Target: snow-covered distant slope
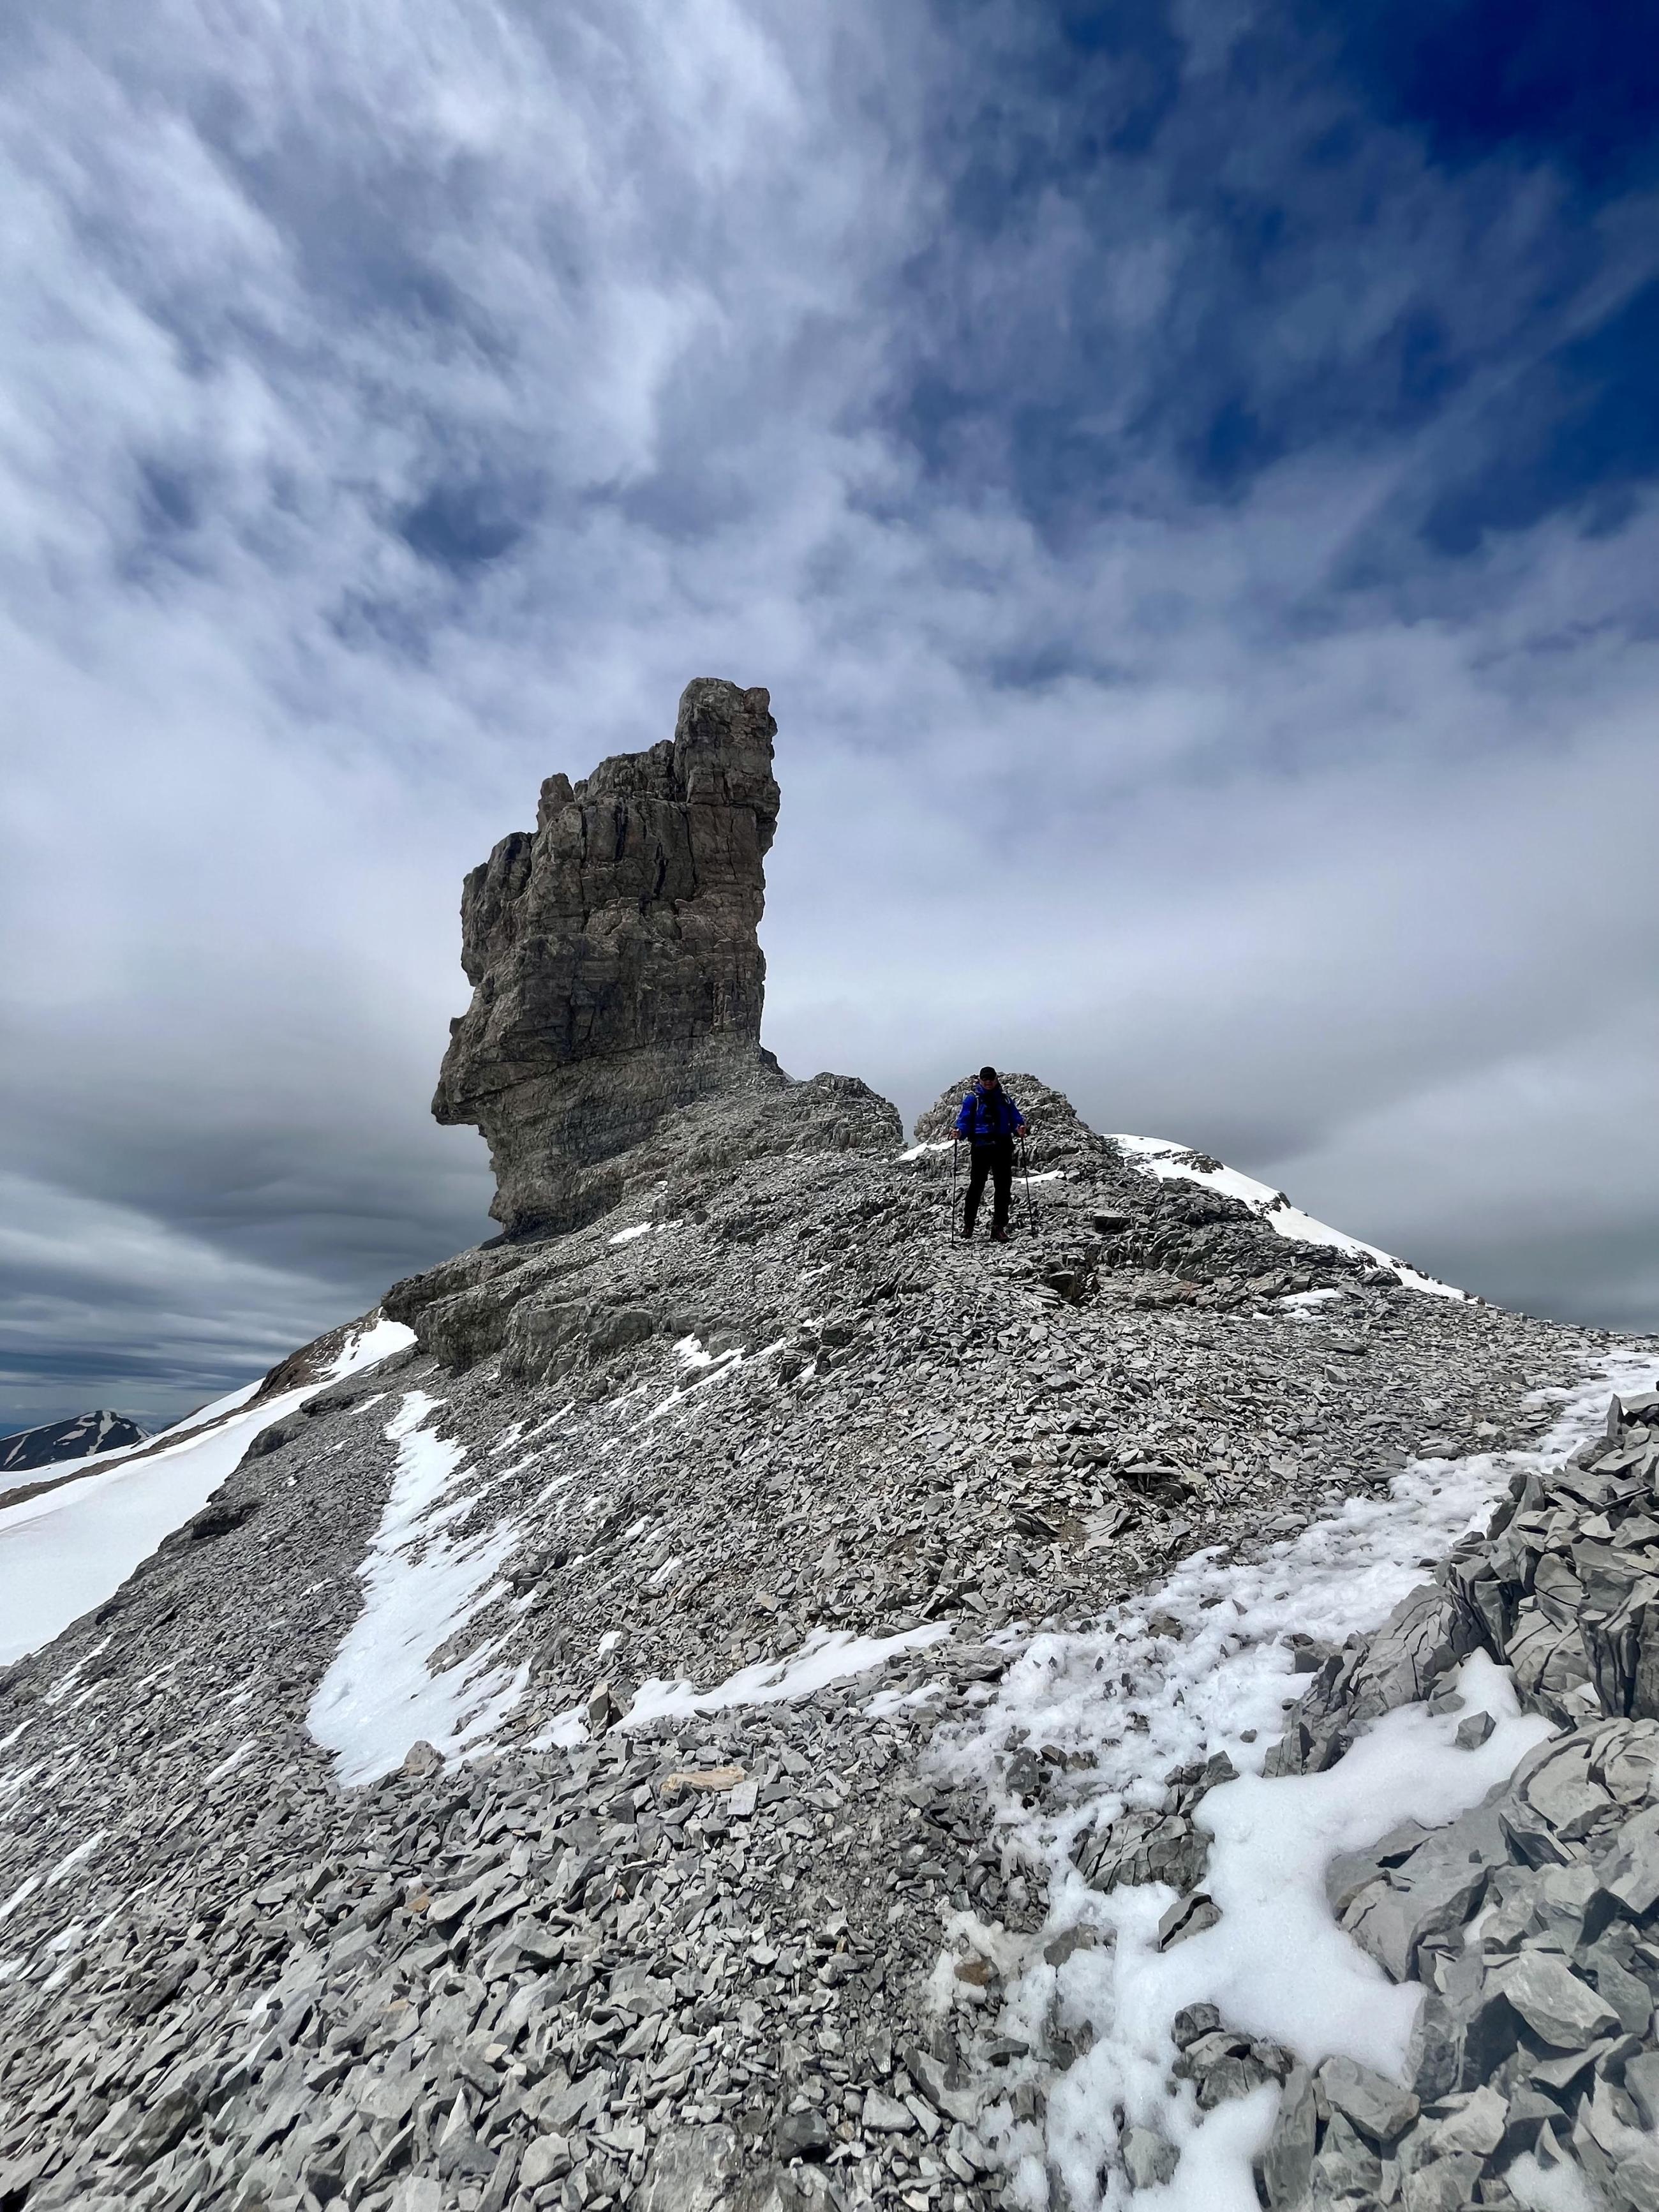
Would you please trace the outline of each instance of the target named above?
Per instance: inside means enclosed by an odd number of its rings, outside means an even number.
[[[336,1358],[311,1382],[242,1411],[260,1387],[252,1383],[191,1415],[142,1455],[97,1454],[78,1476],[74,1464],[55,1466],[52,1489],[0,1512],[0,1668],[39,1648],[112,1593],[161,1541],[198,1510],[238,1465],[259,1432],[331,1383],[383,1359],[414,1340],[410,1329],[377,1319],[350,1334]]]
[[[1291,1241],[1328,1247],[1370,1258],[1395,1271],[1407,1287],[1440,1297],[1463,1299],[1466,1292],[1420,1272],[1384,1250],[1327,1224],[1294,1206],[1284,1193],[1172,1140],[1116,1133],[1110,1138],[1135,1169],[1160,1179],[1191,1182],[1241,1200],[1278,1234]]]
[[[0,1474],[12,1475],[124,1448],[135,1448],[145,1441],[145,1431],[129,1418],[100,1409],[56,1422],[40,1425],[0,1437]]]

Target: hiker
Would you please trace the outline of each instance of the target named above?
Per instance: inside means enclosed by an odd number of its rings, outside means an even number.
[[[994,1183],[992,1242],[1006,1240],[1013,1161],[1013,1139],[1026,1129],[1025,1119],[1011,1097],[1002,1090],[996,1070],[988,1065],[981,1068],[973,1089],[964,1097],[955,1124],[957,1134],[969,1142],[970,1167],[961,1234],[964,1239],[971,1238],[988,1176]]]

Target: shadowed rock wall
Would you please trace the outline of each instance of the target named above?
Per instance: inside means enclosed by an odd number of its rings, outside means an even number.
[[[645,1139],[665,1113],[716,1093],[780,1086],[785,1079],[759,1043],[765,968],[757,934],[764,902],[763,860],[775,830],[780,799],[772,765],[775,730],[767,690],[699,678],[682,694],[673,740],[605,760],[580,783],[557,774],[543,783],[536,831],[512,834],[466,879],[462,900],[463,963],[474,993],[468,1012],[453,1024],[432,1110],[441,1123],[476,1125],[488,1140],[498,1188],[492,1214],[512,1237],[570,1228],[601,1212],[614,1194],[599,1166]]]

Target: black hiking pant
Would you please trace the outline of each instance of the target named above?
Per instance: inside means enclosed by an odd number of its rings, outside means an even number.
[[[1009,1215],[1013,1163],[1013,1139],[1007,1137],[984,1143],[971,1143],[969,1149],[970,1167],[963,1213],[963,1234],[972,1234],[988,1176],[994,1185],[993,1234],[1006,1231]]]

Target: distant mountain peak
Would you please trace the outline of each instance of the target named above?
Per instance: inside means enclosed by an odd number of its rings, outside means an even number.
[[[0,1437],[0,1474],[17,1474],[65,1461],[132,1447],[145,1441],[147,1432],[131,1418],[100,1408],[53,1423],[40,1425]]]

